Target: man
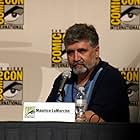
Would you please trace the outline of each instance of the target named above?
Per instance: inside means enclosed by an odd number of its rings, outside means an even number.
[[[129,103],[125,81],[118,70],[106,62],[102,61],[99,55],[99,38],[95,28],[91,25],[83,24],[75,24],[67,29],[64,39],[64,43],[66,51],[69,64],[72,71],[71,76],[66,82],[63,91],[64,95],[63,102],[74,102],[77,92],[77,88],[82,86],[85,87],[85,91],[87,95],[88,103],[86,114],[86,120],[90,122],[129,122]],[[53,88],[46,102],[53,102],[58,101],[59,96],[58,91],[63,78],[63,74],[60,74],[56,79],[54,83]]]

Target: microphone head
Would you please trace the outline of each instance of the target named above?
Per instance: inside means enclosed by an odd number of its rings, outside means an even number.
[[[71,70],[67,70],[63,72],[62,75],[64,78],[70,78],[71,76]]]

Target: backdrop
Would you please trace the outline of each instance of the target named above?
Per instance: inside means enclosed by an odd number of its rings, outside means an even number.
[[[39,1],[35,0],[4,0],[0,2],[0,49],[0,66],[2,71],[10,67],[13,70],[21,69],[23,73],[22,72],[23,79],[15,80],[23,82],[23,96],[19,98],[21,102],[17,105],[16,103],[11,105],[5,103],[0,105],[0,120],[4,120],[15,121],[22,120],[22,113],[23,107],[22,103],[28,101],[39,101],[44,102],[49,94],[54,80],[58,74],[67,68],[66,57],[61,55],[64,47],[62,40],[66,29],[74,23],[82,23],[93,24],[96,28],[100,38],[100,55],[102,59],[108,62],[121,70],[124,77],[129,82],[137,83],[137,87],[131,89],[130,97],[132,101],[130,106],[132,122],[140,122],[140,118],[139,111],[140,113],[139,98],[139,78],[140,56],[140,1],[132,0],[73,0],[69,1],[63,0],[43,0]],[[59,58],[60,61],[56,61],[55,57]],[[52,41],[56,40],[55,45]],[[51,48],[56,47],[55,51]],[[136,97],[132,96],[136,93]],[[131,94],[133,90],[135,93]],[[1,73],[4,75],[5,72]]]

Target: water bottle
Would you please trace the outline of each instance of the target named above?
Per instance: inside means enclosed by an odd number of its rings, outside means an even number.
[[[79,87],[78,92],[75,99],[76,113],[76,122],[82,122],[86,121],[85,112],[87,108],[87,100],[85,92],[85,88],[83,87]]]

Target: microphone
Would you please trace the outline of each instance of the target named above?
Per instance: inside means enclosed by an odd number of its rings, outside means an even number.
[[[71,71],[67,70],[68,71],[64,71],[62,75],[63,78],[61,84],[59,88],[59,92],[62,92],[65,84],[67,80],[71,77]]]
[[[62,79],[61,83],[59,87],[58,94],[61,95],[61,99],[58,100],[61,100],[63,101],[64,96],[63,89],[67,80],[71,77],[71,71],[69,70],[65,71],[62,73]]]

